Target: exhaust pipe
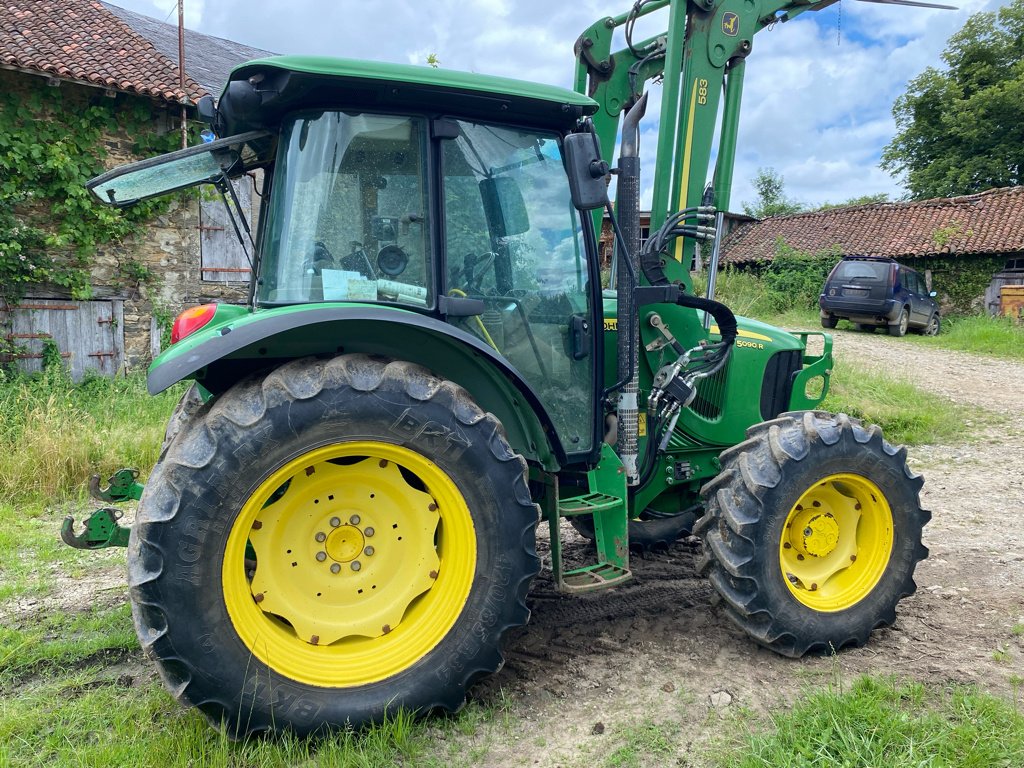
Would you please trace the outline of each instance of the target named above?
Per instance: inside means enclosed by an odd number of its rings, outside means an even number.
[[[620,390],[617,408],[618,422],[618,453],[626,471],[627,486],[639,485],[638,456],[639,414],[638,391],[639,323],[634,299],[632,275],[639,275],[640,225],[639,219],[640,203],[639,123],[645,112],[648,97],[645,92],[629,110],[624,118],[617,184],[618,217],[622,236],[627,252],[621,253],[620,244],[616,244],[616,259],[628,260],[633,269],[620,268],[616,269],[617,311],[617,373],[620,381],[628,378],[628,383]]]

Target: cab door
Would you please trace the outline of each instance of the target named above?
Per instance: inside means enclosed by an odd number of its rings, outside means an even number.
[[[483,314],[450,320],[478,337],[504,357],[532,387],[547,410],[569,459],[595,450],[597,389],[594,308],[597,303],[579,212],[572,205],[557,134],[459,121],[457,135],[442,142],[445,294],[484,301]]]

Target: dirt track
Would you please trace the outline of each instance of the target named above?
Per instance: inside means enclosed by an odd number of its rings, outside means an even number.
[[[501,688],[512,701],[516,726],[488,750],[487,766],[588,764],[585,756],[606,753],[598,729],[607,733],[644,717],[682,724],[683,743],[704,741],[718,729],[716,715],[748,708],[760,712],[790,701],[806,689],[868,673],[891,673],[933,683],[970,682],[1001,695],[1015,695],[1010,677],[1024,675],[1024,637],[1012,634],[1013,625],[1024,623],[1024,385],[1024,365],[920,347],[895,338],[839,330],[835,340],[835,356],[901,375],[911,348],[919,385],[953,401],[975,405],[1005,418],[964,443],[919,447],[911,451],[910,465],[926,477],[921,504],[934,513],[924,537],[932,555],[917,568],[918,593],[902,602],[895,626],[877,631],[866,648],[845,651],[834,658],[783,659],[751,643],[714,605],[713,589],[694,572],[700,545],[680,543],[667,552],[634,559],[635,581],[611,592],[580,598],[562,597],[553,591],[549,574],[541,573],[531,594],[532,620],[509,642],[506,667],[474,693],[492,700]]]

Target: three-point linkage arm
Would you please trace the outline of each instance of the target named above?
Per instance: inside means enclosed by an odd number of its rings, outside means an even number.
[[[581,35],[576,44],[577,63],[575,89],[596,99],[602,107],[593,118],[605,158],[612,158],[621,115],[640,96],[647,82],[659,78],[663,83],[651,213],[651,230],[661,225],[670,213],[702,204],[719,106],[725,96],[713,184],[713,206],[719,210],[728,209],[733,171],[745,62],[753,47],[754,34],[806,11],[817,11],[837,1],[803,2],[799,0],[637,0],[628,13],[596,22]],[[688,268],[692,260],[694,241],[679,237],[675,247],[675,262],[665,266],[669,279],[690,286]],[[632,29],[637,18],[668,8],[668,24],[666,32],[639,42],[632,40]],[[952,7],[913,0],[865,0],[869,2],[942,8]],[[621,27],[626,31],[627,48],[611,52],[613,32]]]

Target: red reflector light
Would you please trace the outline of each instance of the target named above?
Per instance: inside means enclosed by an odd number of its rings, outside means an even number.
[[[185,310],[179,314],[172,325],[171,340],[172,345],[185,338],[203,327],[213,319],[217,308],[217,304],[205,304]]]

